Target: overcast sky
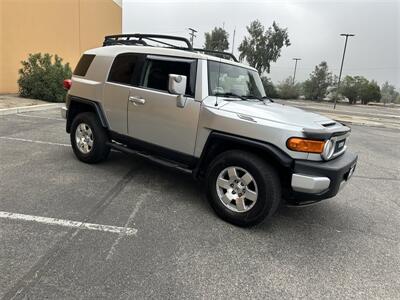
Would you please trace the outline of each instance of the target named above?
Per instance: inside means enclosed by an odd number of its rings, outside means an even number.
[[[282,54],[276,63],[272,64],[271,72],[268,76],[276,83],[293,74],[294,62],[292,57],[300,57],[296,79],[305,80],[316,64],[325,60],[333,73],[338,75],[345,38],[339,36],[340,33],[350,32],[357,35],[349,39],[343,73],[345,75],[362,75],[370,79],[375,79],[381,84],[386,80],[400,88],[400,0],[382,1],[364,1],[358,0],[336,1],[323,0],[317,1],[284,1],[280,0],[270,1],[247,1],[209,0],[185,1],[123,0],[123,33],[157,33],[178,35],[189,37],[187,27],[195,28],[198,32],[194,42],[195,47],[204,47],[204,33],[217,26],[224,27],[229,33],[230,48],[232,44],[233,31],[236,27],[235,47],[234,52],[238,56],[237,47],[247,33],[246,27],[251,21],[258,19],[266,26],[270,26],[274,20],[282,27],[288,27],[291,46],[282,49]]]

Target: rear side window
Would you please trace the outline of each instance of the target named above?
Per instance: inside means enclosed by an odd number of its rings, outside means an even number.
[[[108,81],[117,83],[131,85],[133,82],[133,78],[134,72],[139,60],[140,55],[131,53],[125,53],[119,55],[115,58],[113,63],[109,74]]]
[[[75,69],[73,74],[79,76],[85,76],[92,62],[95,57],[95,55],[88,54],[84,54],[79,61]]]
[[[159,59],[148,59],[146,71],[144,75],[143,82],[142,86],[149,88],[168,92],[168,88],[169,74],[174,74],[183,75],[187,77],[186,95],[190,96],[194,96],[195,92],[195,88],[196,68],[197,65],[195,60],[191,60],[175,59]]]

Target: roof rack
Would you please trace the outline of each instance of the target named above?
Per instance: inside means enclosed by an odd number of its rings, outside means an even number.
[[[205,54],[210,54],[214,56],[216,56],[222,58],[226,58],[231,59],[236,62],[238,62],[237,58],[231,53],[220,51],[205,49],[197,48],[193,48],[193,50],[197,52],[201,52]]]
[[[148,46],[148,44],[143,40],[147,40],[155,42],[174,48],[185,50],[193,51],[193,48],[189,40],[183,37],[175,36],[164,35],[154,34],[122,34],[118,35],[113,35],[105,36],[104,43],[103,41],[103,46],[118,45],[120,44],[125,45],[135,45],[139,44],[141,45]],[[162,39],[180,41],[186,43],[187,48],[180,47],[157,39]]]
[[[201,52],[201,53],[208,54],[222,58],[226,58],[231,59],[236,62],[238,62],[237,58],[233,54],[226,52],[197,48],[193,48],[189,40],[183,37],[166,35],[154,34],[127,34],[111,35],[105,36],[103,46],[120,45],[134,45],[151,46],[144,40],[155,42],[167,46],[168,48],[172,48],[181,50]],[[179,41],[185,43],[187,47],[181,47],[164,41],[160,41],[159,39],[168,40]]]

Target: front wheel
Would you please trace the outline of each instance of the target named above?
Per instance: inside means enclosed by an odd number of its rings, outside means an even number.
[[[110,152],[110,148],[107,144],[108,140],[107,132],[101,125],[96,115],[90,112],[77,114],[72,123],[70,137],[73,150],[77,158],[82,161],[88,163],[97,163],[106,159]]]
[[[220,154],[210,165],[207,172],[206,180],[208,200],[213,208],[220,217],[225,220],[236,225],[245,227],[254,225],[273,215],[279,204],[281,197],[281,187],[279,177],[274,168],[255,154],[238,150],[232,150]]]

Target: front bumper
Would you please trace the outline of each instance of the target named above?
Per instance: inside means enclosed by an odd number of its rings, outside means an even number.
[[[330,161],[317,162],[313,161],[297,160],[294,161],[293,173],[291,179],[291,190],[286,198],[290,204],[300,205],[310,202],[314,202],[333,197],[338,193],[341,188],[346,184],[353,174],[357,163],[358,156],[349,152],[345,152],[344,154],[337,158]]]
[[[60,111],[61,115],[62,118],[66,119],[67,117],[68,109],[65,107],[61,107]]]

